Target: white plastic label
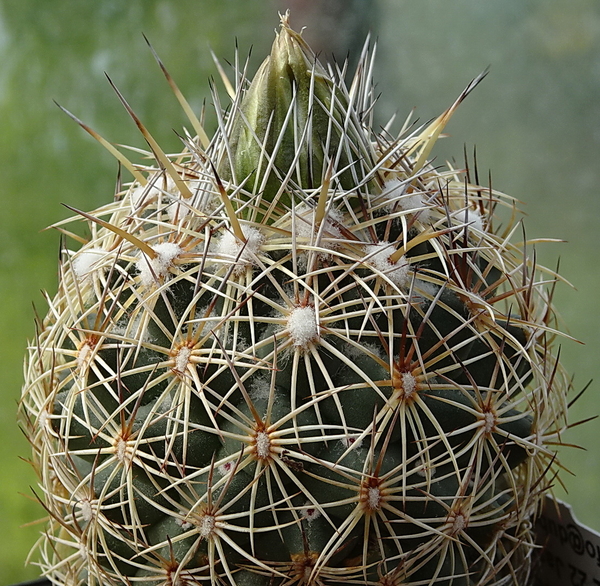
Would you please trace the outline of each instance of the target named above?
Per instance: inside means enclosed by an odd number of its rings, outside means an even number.
[[[537,543],[543,547],[539,566],[535,572],[534,586],[600,586],[600,534],[580,523],[575,517],[570,506],[560,501],[547,497],[543,512],[536,525]]]

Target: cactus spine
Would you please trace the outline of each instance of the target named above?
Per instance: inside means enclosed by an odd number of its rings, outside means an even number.
[[[63,250],[59,290],[29,349],[20,418],[31,443],[48,525],[37,546],[42,570],[55,583],[69,586],[226,584],[244,586],[299,584],[426,585],[523,585],[528,579],[533,549],[531,524],[555,468],[553,447],[565,425],[567,380],[557,359],[551,289],[557,275],[536,266],[525,247],[513,243],[515,200],[471,181],[472,170],[437,169],[428,162],[429,152],[453,111],[477,79],[441,117],[422,129],[405,128],[397,137],[373,131],[372,55],[365,49],[350,88],[336,69],[323,67],[284,17],[271,53],[250,85],[240,76],[229,110],[218,110],[219,126],[210,140],[191,112],[196,137],[185,134],[182,154],[166,156],[137,118],[156,164],[134,164],[110,147],[135,178],[110,204],[83,216],[92,235],[77,251]]]

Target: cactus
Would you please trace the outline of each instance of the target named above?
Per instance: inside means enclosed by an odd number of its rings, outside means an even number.
[[[230,108],[222,109],[215,94],[218,126],[211,139],[163,67],[195,130],[182,136],[183,152],[166,156],[119,93],[148,143],[150,163],[136,164],[82,123],[134,176],[113,202],[93,212],[79,212],[91,234],[77,251],[62,250],[58,291],[29,348],[19,419],[29,439],[48,524],[36,547],[41,569],[54,583],[67,586],[225,584],[243,586],[307,584],[452,585],[524,585],[528,580],[534,548],[532,523],[557,468],[554,448],[565,425],[568,380],[558,361],[556,319],[551,302],[555,273],[536,266],[532,246],[512,243],[520,232],[515,199],[477,183],[474,169],[435,168],[427,157],[451,115],[480,78],[475,79],[442,116],[420,129],[407,124],[397,136],[373,130],[372,52],[366,46],[351,85],[344,84],[344,71],[321,65],[284,16],[271,53],[251,83],[239,73]]]

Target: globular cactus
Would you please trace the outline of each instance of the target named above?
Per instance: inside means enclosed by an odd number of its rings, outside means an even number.
[[[195,129],[183,135],[183,153],[166,156],[121,96],[149,144],[151,164],[135,164],[88,128],[134,176],[110,204],[80,216],[86,220],[90,234],[77,251],[62,251],[59,290],[29,349],[20,418],[31,445],[48,524],[37,545],[41,570],[56,584],[72,586],[226,584],[243,586],[292,585],[526,585],[534,550],[532,523],[556,470],[554,447],[565,427],[567,379],[559,363],[551,295],[556,274],[536,267],[532,244],[514,244],[522,235],[513,199],[477,183],[474,169],[435,168],[428,157],[447,120],[478,78],[443,115],[421,129],[406,124],[398,136],[373,131],[372,54],[365,49],[350,87],[343,82],[344,71],[323,67],[284,17],[271,53],[251,83],[238,71],[231,105],[222,110],[215,93],[218,127],[210,139],[167,74]]]

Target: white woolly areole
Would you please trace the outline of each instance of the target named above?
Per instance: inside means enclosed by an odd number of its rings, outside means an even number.
[[[90,522],[93,519],[94,513],[91,502],[88,498],[86,498],[81,500],[77,503],[83,520],[86,522]]]
[[[254,400],[268,400],[271,393],[271,382],[269,376],[263,373],[261,373],[255,377],[254,376],[250,386],[250,397]]]
[[[90,555],[90,549],[84,540],[83,540],[79,542],[78,549],[78,553],[80,557],[80,559],[84,561],[84,562],[88,562],[88,558]]]
[[[228,475],[234,468],[234,463],[232,462],[227,462],[217,467],[217,471],[219,475],[224,476]]]
[[[198,531],[201,537],[205,539],[209,538],[215,529],[216,523],[215,517],[213,515],[205,514],[200,520],[198,524]]]
[[[452,532],[457,533],[465,529],[467,525],[467,521],[465,517],[462,513],[458,513],[454,518],[452,526]]]
[[[408,213],[419,213],[418,219],[422,222],[428,222],[430,215],[430,211],[425,200],[425,193],[417,192],[406,194],[405,192],[411,181],[406,180],[402,181],[396,178],[386,181],[383,188],[382,196],[389,201],[388,208],[390,211],[394,207]]]
[[[186,371],[190,358],[192,354],[192,350],[187,346],[182,346],[178,351],[175,357],[175,365],[174,370],[178,373],[183,373]]]
[[[268,433],[261,431],[256,434],[256,453],[259,458],[264,459],[269,458],[271,451],[271,442]]]
[[[413,303],[422,303],[435,298],[439,290],[440,286],[420,279],[416,279],[414,287],[412,292],[413,296]]]
[[[88,367],[92,353],[92,347],[87,340],[79,347],[77,354],[76,361],[77,367],[80,371]]]
[[[151,185],[138,186],[131,191],[131,204],[133,211],[149,203],[157,197],[162,192],[157,183],[162,183],[162,179],[158,179],[155,184]]]
[[[383,186],[382,192],[382,196],[383,196],[390,200],[394,200],[393,203],[396,203],[396,200],[404,195],[406,189],[412,180],[412,178],[407,181],[403,181],[397,178],[393,178],[386,181]]]
[[[185,511],[179,511],[179,514],[182,515],[182,518],[177,517],[174,519],[176,524],[181,527],[181,529],[185,531],[192,528],[193,524],[191,522],[184,520],[183,516],[185,515]]]
[[[380,508],[381,500],[381,493],[379,487],[369,487],[367,493],[367,502],[368,508],[372,510],[376,510]]]
[[[402,386],[404,393],[404,397],[408,398],[413,395],[417,388],[417,383],[416,379],[412,373],[408,372],[403,372],[402,375]]]
[[[183,519],[176,518],[174,522],[178,525],[185,531],[192,528],[194,525],[188,521],[184,521]]]
[[[91,249],[81,251],[74,256],[71,265],[77,279],[81,280],[85,278],[97,269],[97,263],[108,253],[104,250],[99,248],[89,248]]]
[[[466,208],[458,211],[452,214],[456,222],[460,224],[468,224],[469,230],[475,230],[479,232],[484,232],[484,228],[483,219],[480,213],[477,209],[471,208]]]
[[[485,411],[483,418],[484,426],[483,424],[484,433],[491,434],[495,430],[497,421],[496,415],[490,411]]]
[[[158,280],[167,276],[169,268],[172,266],[174,259],[182,253],[182,249],[177,243],[165,242],[156,245],[152,247],[156,254],[156,258],[149,258],[146,254],[142,254],[136,265],[139,272],[140,280],[143,285],[148,286],[153,284]]]
[[[311,503],[307,502],[305,506],[304,513],[304,517],[309,523],[314,520],[322,516],[321,512]]]
[[[39,428],[51,430],[50,416],[48,411],[44,407],[39,411],[38,422]]]
[[[319,336],[319,327],[315,310],[313,306],[301,306],[295,308],[290,314],[287,321],[287,328],[295,346],[305,348],[312,342],[318,340]]]
[[[296,206],[293,211],[295,215],[294,225],[296,237],[312,240],[321,232],[323,239],[337,239],[341,238],[341,232],[335,224],[343,222],[343,215],[339,210],[333,209],[329,210],[325,221],[325,225],[322,231],[319,225],[315,225],[315,209],[303,203]],[[326,243],[323,245],[327,248],[334,247],[336,243]]]
[[[132,458],[132,454],[128,447],[127,441],[120,437],[119,437],[114,444],[114,453],[118,460],[122,463],[129,463]]]
[[[187,185],[191,192],[192,196],[189,201],[177,195],[173,195],[166,209],[167,214],[171,222],[179,221],[188,216],[197,203],[196,195],[199,193],[200,187],[200,180],[195,179],[187,182]],[[173,186],[176,192],[176,187],[173,182]]]
[[[409,264],[406,258],[403,256],[395,263],[390,260],[390,255],[394,250],[389,242],[382,241],[376,244],[365,246],[365,251],[368,258],[367,262],[377,270],[386,275],[387,278],[399,287],[407,287],[410,281],[409,274]]]
[[[357,448],[361,447],[362,443],[362,439],[359,440],[357,437],[347,436],[342,438],[341,437],[340,441],[345,448],[350,448],[348,447],[353,446]]]
[[[249,266],[253,265],[256,256],[257,256],[264,241],[264,236],[259,230],[253,227],[246,226],[242,228],[246,242],[242,242],[231,232],[225,232],[219,241],[217,247],[217,254],[220,256],[231,257],[237,264],[233,274],[240,274]]]

